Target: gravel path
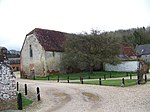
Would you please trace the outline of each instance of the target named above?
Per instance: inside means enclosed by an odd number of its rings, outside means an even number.
[[[126,88],[120,87],[110,87],[95,85],[87,85],[77,84],[59,83],[47,81],[38,81],[18,79],[17,80],[20,84],[20,88],[22,88],[25,83],[28,85],[28,88],[32,95],[28,97],[30,97],[34,99],[35,100],[36,87],[39,87],[41,92],[41,101],[39,102],[35,101],[30,107],[22,111],[29,112],[80,112],[150,112],[150,83],[148,83],[144,85],[138,85],[130,87],[124,87]]]

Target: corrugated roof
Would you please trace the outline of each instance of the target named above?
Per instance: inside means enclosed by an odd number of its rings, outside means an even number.
[[[31,32],[26,35],[27,36],[31,34],[34,34],[37,38],[39,42],[46,51],[56,51],[60,52],[64,51],[64,47],[62,46],[64,46],[65,36],[66,33],[61,32],[52,30],[43,29],[39,28],[35,28],[35,29],[31,31]]]
[[[150,54],[150,44],[146,44],[142,45],[138,45],[136,48],[136,53],[140,55],[143,55]]]

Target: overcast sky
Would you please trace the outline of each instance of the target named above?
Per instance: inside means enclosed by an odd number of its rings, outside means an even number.
[[[97,29],[103,31],[112,31],[120,29],[125,29],[150,26],[150,0],[0,0],[0,46],[4,46],[8,49],[13,49],[20,50],[22,46],[23,42],[25,38],[25,35],[35,28],[41,28],[60,31],[64,32],[73,33],[78,33],[84,31],[89,32],[92,28]]]

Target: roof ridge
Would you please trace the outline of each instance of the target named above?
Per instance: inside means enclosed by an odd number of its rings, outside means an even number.
[[[36,28],[34,29],[30,32],[27,34],[27,36],[31,34],[32,34],[36,35],[36,39],[37,38],[39,42],[46,51],[60,51],[60,52],[64,51],[63,45],[64,43],[65,38],[65,34],[66,34],[68,33],[64,33],[59,31],[44,29],[40,28]]]

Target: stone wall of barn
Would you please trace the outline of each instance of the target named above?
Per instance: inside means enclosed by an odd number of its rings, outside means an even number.
[[[4,63],[0,63],[0,110],[15,109],[17,109],[17,102],[16,87],[16,78],[11,69],[9,65],[8,67],[8,65]]]
[[[30,78],[34,76],[32,75],[39,76],[45,76],[53,72],[58,72],[59,70],[60,57],[61,53],[59,52],[55,52],[45,51],[35,36],[33,34],[28,36],[27,36],[24,43],[21,54],[21,73],[22,73],[21,77],[27,78],[25,77]],[[30,55],[30,46],[32,49],[32,58]]]
[[[46,56],[45,60],[46,59],[47,70],[46,70],[48,74],[54,74],[60,72],[60,61],[62,53],[60,52],[46,52],[45,58]]]
[[[21,69],[22,75],[23,75],[28,78],[30,78],[31,75],[33,75],[33,71],[35,75],[38,76],[44,76],[46,72],[45,69],[46,65],[45,64],[45,51],[41,45],[40,46],[39,42],[36,37],[32,34],[32,35],[27,36],[24,43],[21,54]],[[30,50],[31,48],[32,50],[32,55],[31,57]]]
[[[112,71],[125,72],[136,72],[139,66],[139,62],[137,61],[124,61],[120,64],[114,65],[109,64],[105,64],[104,67],[105,71]]]

